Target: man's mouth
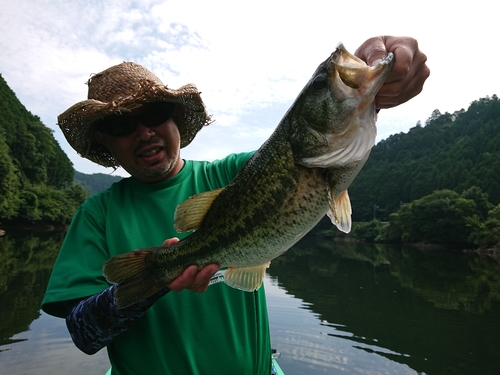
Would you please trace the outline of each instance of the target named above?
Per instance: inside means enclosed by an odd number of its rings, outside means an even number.
[[[157,154],[161,149],[159,146],[158,148],[150,149],[152,150],[145,151],[139,154],[139,156],[146,157],[152,156]]]

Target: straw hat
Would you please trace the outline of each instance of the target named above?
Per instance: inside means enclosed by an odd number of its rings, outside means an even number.
[[[83,157],[106,167],[115,167],[119,165],[107,149],[96,140],[94,122],[109,115],[127,112],[139,107],[146,103],[159,102],[167,102],[174,103],[179,110],[179,115],[176,121],[181,136],[181,148],[186,146],[191,142],[202,127],[210,123],[210,117],[207,113],[199,92],[195,85],[189,84],[177,89],[170,89],[165,85],[151,72],[140,65],[130,62],[125,62],[109,68],[100,73],[93,75],[88,82],[88,99],[77,103],[58,116],[58,123],[70,145]]]

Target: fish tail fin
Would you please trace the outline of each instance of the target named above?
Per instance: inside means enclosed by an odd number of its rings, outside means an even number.
[[[103,267],[103,274],[109,283],[118,284],[115,293],[115,298],[118,309],[122,309],[132,305],[152,295],[166,286],[165,281],[157,279],[153,270],[149,269],[146,260],[155,250],[153,249],[142,249],[118,255],[112,258],[105,263]]]
[[[330,203],[330,208],[327,214],[330,219],[334,225],[336,225],[339,230],[345,233],[349,233],[351,229],[352,225],[352,221],[351,217],[352,211],[350,200],[347,190],[344,190],[335,200],[335,201]]]

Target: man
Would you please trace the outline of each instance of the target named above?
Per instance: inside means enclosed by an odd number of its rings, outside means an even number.
[[[134,63],[122,63],[95,75],[89,81],[89,99],[76,104],[58,117],[59,124],[71,146],[83,156],[103,166],[121,166],[132,176],[115,184],[109,189],[86,200],[76,212],[55,265],[42,306],[46,313],[65,318],[75,345],[90,355],[106,346],[114,374],[236,374],[269,374],[271,370],[271,351],[264,288],[252,293],[238,291],[218,282],[219,265],[211,264],[200,270],[192,265],[166,288],[152,296],[122,310],[116,308],[114,297],[115,286],[109,286],[102,274],[102,265],[112,256],[135,249],[174,243],[173,213],[177,205],[192,195],[226,186],[250,157],[251,153],[232,155],[213,163],[182,160],[179,150],[190,143],[200,129],[210,121],[198,91],[193,85],[186,85],[177,90],[167,88],[154,74]],[[377,108],[389,108],[405,102],[420,92],[429,74],[425,55],[419,50],[417,42],[412,38],[380,37],[367,40],[355,53],[370,65],[390,51],[395,54],[395,66],[376,98]],[[174,293],[186,289],[201,293]]]

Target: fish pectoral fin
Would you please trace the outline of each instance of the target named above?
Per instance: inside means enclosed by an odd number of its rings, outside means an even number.
[[[174,219],[174,226],[177,232],[184,232],[193,230],[198,228],[213,202],[224,188],[206,192],[195,195],[180,203],[175,210]]]
[[[330,219],[334,225],[336,225],[339,230],[345,233],[349,233],[351,229],[352,223],[351,217],[352,211],[349,195],[345,189],[334,201],[330,202],[330,208],[327,214]]]
[[[264,279],[266,270],[269,266],[270,262],[264,264],[255,266],[243,267],[228,267],[225,273],[224,278],[225,283],[230,286],[234,288],[246,291],[254,291],[259,289]]]

